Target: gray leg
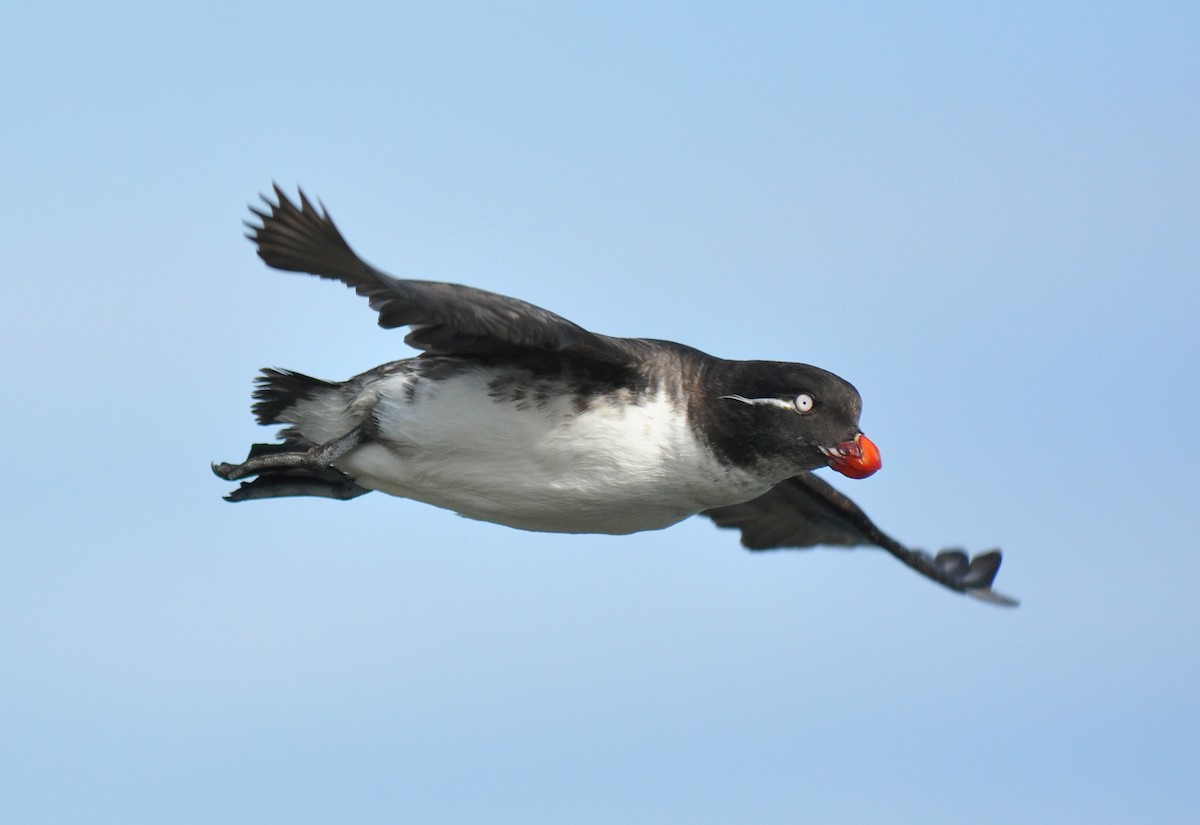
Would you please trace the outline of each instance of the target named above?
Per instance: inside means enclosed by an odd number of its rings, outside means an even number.
[[[337,460],[366,440],[366,424],[360,424],[348,433],[334,440],[304,451],[267,453],[251,457],[241,464],[215,463],[211,466],[215,474],[227,480],[235,480],[267,472],[297,469],[317,471],[329,467]]]

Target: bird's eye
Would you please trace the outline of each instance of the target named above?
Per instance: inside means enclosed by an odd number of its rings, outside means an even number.
[[[797,411],[801,413],[806,413],[811,411],[814,406],[814,399],[809,395],[805,393],[801,393],[794,398],[793,403]]]

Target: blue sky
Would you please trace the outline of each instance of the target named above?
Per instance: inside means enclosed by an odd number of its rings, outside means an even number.
[[[1192,3],[936,4],[208,4],[202,8],[119,2],[14,7],[0,27],[0,68],[6,77],[2,217],[8,296],[0,338],[9,385],[0,420],[7,437],[0,601],[0,821],[28,823],[621,822],[1194,822],[1200,803],[1200,623],[1196,493],[1200,254],[1200,13]],[[364,301],[328,282],[266,270],[241,235],[246,204],[275,180],[320,196],[361,254],[397,275],[463,282],[528,299],[600,332],[676,339],[721,356],[814,362],[851,380],[864,395],[863,428],[882,449],[885,469],[867,481],[833,480],[894,536],[921,547],[1004,548],[998,587],[1024,600],[1016,612],[980,605],[929,584],[877,551],[750,554],[704,520],[630,537],[525,535],[377,494],[348,503],[298,499],[228,506],[207,462],[235,459],[264,435],[247,410],[252,374],[270,364],[335,379],[407,354],[399,333],[379,330]]]

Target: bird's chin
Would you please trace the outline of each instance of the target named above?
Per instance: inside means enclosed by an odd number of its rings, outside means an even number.
[[[828,465],[836,471],[848,477],[857,479],[866,478],[882,468],[879,450],[873,442],[860,432],[851,440],[839,443],[831,447],[820,446],[820,451],[826,458]]]

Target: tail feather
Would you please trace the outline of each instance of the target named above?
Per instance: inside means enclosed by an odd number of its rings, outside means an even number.
[[[312,399],[322,393],[337,388],[338,384],[282,369],[267,368],[262,370],[255,382],[256,386],[253,396],[255,400],[252,410],[259,424],[266,425],[284,423],[279,419],[283,412],[299,401]]]

